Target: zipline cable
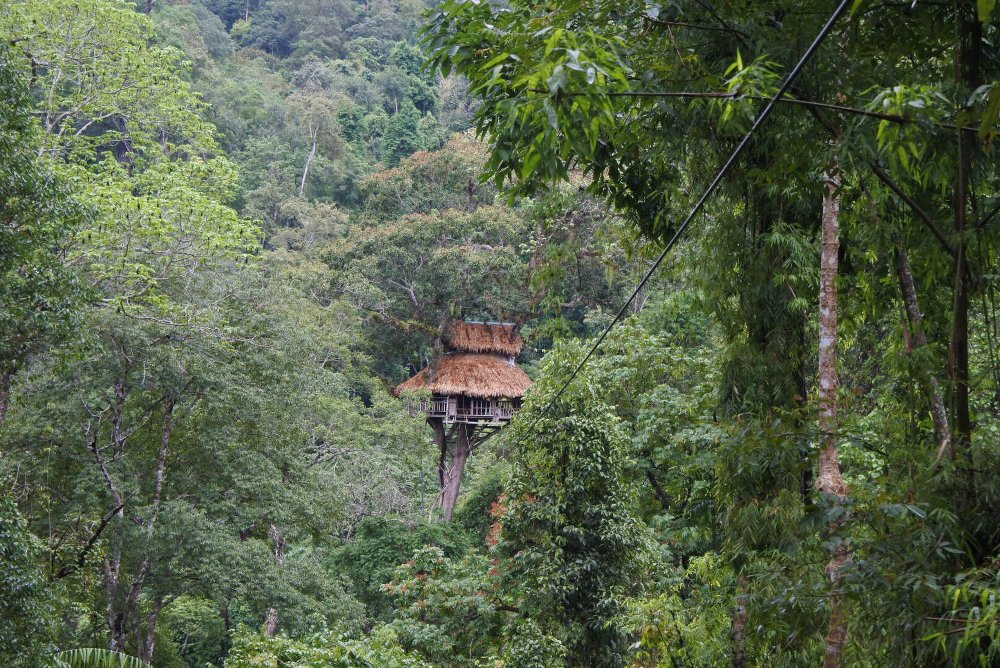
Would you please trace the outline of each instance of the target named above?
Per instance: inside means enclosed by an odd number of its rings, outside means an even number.
[[[767,104],[682,223],[677,229],[660,254],[645,274],[630,296],[556,394],[534,420],[518,443],[522,442],[561,397],[602,343],[613,328],[619,323],[642,289],[650,279],[692,221],[704,206],[750,141],[753,135],[763,124],[777,105],[788,91],[805,66],[829,34],[833,27],[853,0],[842,0],[788,76],[778,91],[769,99]]]

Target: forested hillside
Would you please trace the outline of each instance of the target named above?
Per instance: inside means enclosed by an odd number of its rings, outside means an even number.
[[[419,0],[5,0],[0,6],[0,664],[7,666],[308,667],[988,666],[1000,662],[1000,312],[997,307],[1000,193],[996,138],[1000,123],[1000,11],[992,1],[918,2],[640,2]],[[470,450],[453,517],[443,491],[456,463],[426,396],[397,396],[400,383],[462,353],[448,333],[458,322],[502,324],[519,342],[501,358],[534,381],[525,398],[493,395],[518,412]]]

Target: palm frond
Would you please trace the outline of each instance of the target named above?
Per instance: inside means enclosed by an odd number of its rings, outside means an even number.
[[[55,665],[59,668],[152,668],[151,666],[135,657],[123,653],[97,648],[81,648],[61,652],[54,657]]]

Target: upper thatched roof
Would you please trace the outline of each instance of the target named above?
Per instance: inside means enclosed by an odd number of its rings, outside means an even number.
[[[445,342],[451,350],[476,353],[494,352],[516,357],[520,354],[523,344],[519,330],[516,325],[509,323],[491,323],[460,321],[453,321],[445,333]]]
[[[397,395],[408,391],[427,390],[436,395],[462,395],[479,398],[521,398],[532,383],[528,377],[511,359],[500,354],[456,352],[445,355],[434,364],[403,383],[396,388]]]

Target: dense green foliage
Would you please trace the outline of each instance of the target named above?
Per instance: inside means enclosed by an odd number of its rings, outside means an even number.
[[[571,665],[619,665],[626,641],[613,623],[625,596],[641,596],[652,564],[649,533],[636,514],[637,499],[635,481],[629,470],[631,461],[627,436],[617,419],[612,405],[605,403],[585,381],[574,386],[547,415],[533,415],[541,409],[529,402],[519,425],[534,428],[521,439],[514,462],[514,473],[507,487],[497,552],[509,560],[503,567],[508,589],[518,591],[518,608],[566,647],[566,661]],[[544,377],[560,380],[552,370],[567,366],[579,355],[567,355],[561,350],[548,354]],[[531,400],[549,402],[552,391],[541,383]]]
[[[0,307],[0,424],[6,413],[10,379],[32,352],[61,334],[72,324],[75,307],[82,296],[79,283],[60,261],[60,251],[68,236],[84,221],[85,211],[50,168],[39,160],[40,134],[31,119],[29,90],[23,75],[14,65],[14,55],[6,45],[0,47],[0,86],[5,92],[0,104],[0,219],[4,222],[0,234],[0,278],[3,286]]]
[[[0,570],[0,665],[152,665],[157,668],[693,666],[909,665],[994,665],[1000,652],[1000,313],[998,309],[1000,68],[996,3],[854,3],[656,275],[568,388],[562,386],[827,17],[830,3],[559,0],[550,3],[393,0],[12,0],[0,4]],[[443,328],[453,318],[516,322],[527,343],[519,361],[536,382],[512,424],[472,453],[452,523],[434,521],[440,483],[431,432],[391,390],[441,353]],[[819,288],[824,192],[839,203],[839,423],[832,435],[819,426],[823,389]],[[848,493],[830,494],[818,482],[831,438]],[[838,627],[848,635],[830,664],[831,636]]]
[[[700,545],[723,566],[717,597],[732,610],[731,660],[734,664],[801,665],[820,661],[831,595],[817,563],[846,544],[851,558],[831,598],[850,600],[845,662],[876,665],[990,661],[990,623],[968,602],[966,581],[978,581],[988,602],[1000,540],[994,526],[997,410],[995,273],[997,168],[993,140],[997,119],[994,3],[887,5],[857,2],[736,163],[681,253],[690,257],[681,274],[712,314],[721,338],[716,442],[698,449],[706,468],[695,469],[686,486],[708,483],[710,511],[682,523],[712,539]],[[454,0],[433,11],[425,38],[439,67],[468,76],[472,93],[483,101],[474,122],[492,146],[487,173],[517,193],[537,193],[578,169],[592,176],[587,186],[651,239],[668,239],[692,203],[691,183],[700,184],[724,160],[829,14],[827,3],[613,3],[565,0],[541,8],[525,1],[501,6]],[[814,400],[821,390],[815,363],[820,211],[823,178],[838,169],[841,239],[841,456],[850,496],[835,500],[811,490],[820,447]],[[688,506],[662,490],[667,512]]]
[[[0,507],[0,545],[0,581],[4,594],[0,609],[0,615],[8,631],[0,642],[0,655],[6,658],[12,666],[30,665],[32,656],[46,643],[52,612],[52,601],[45,585],[44,575],[37,561],[41,548],[39,539],[28,531],[24,518],[18,510],[12,498],[5,496]]]

